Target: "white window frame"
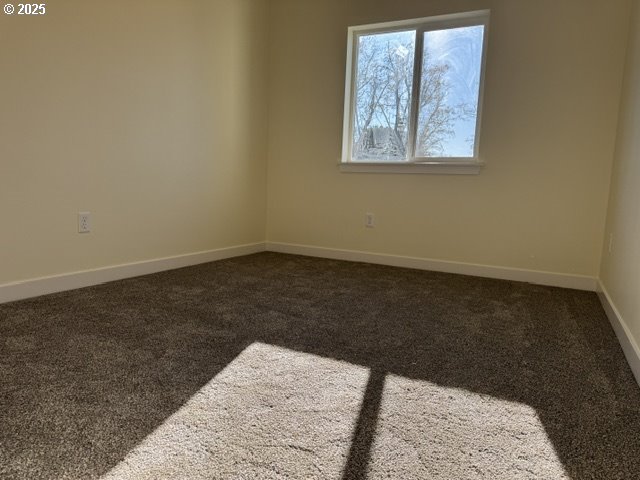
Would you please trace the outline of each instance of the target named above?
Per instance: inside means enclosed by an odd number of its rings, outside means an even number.
[[[485,10],[474,11],[415,19],[356,26],[348,28],[348,39],[346,71],[342,156],[339,170],[346,172],[391,173],[478,174],[484,163],[480,158],[479,149],[484,90],[490,10]],[[473,157],[415,157],[420,80],[422,76],[424,34],[430,31],[484,25],[483,42],[475,136],[474,153]],[[409,152],[407,161],[385,162],[365,162],[352,160],[352,142],[356,95],[354,94],[358,60],[358,40],[359,36],[405,30],[416,29],[416,40],[411,111],[409,120],[410,126],[408,141]]]

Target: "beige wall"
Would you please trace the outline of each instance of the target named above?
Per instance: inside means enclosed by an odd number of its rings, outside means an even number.
[[[634,11],[631,22],[632,28],[630,38],[622,100],[616,153],[612,181],[601,275],[601,280],[632,334],[636,343],[640,346],[640,146],[640,1],[634,0]],[[610,235],[614,235],[610,254],[608,247]]]
[[[274,0],[271,7],[270,74],[270,127],[267,240],[272,241],[557,272],[598,276],[621,85],[630,1],[624,0],[350,0]],[[492,10],[480,155],[488,163],[479,176],[348,174],[338,172],[341,144],[347,26],[484,8]],[[364,212],[375,213],[377,228],[364,229]]]
[[[45,17],[0,16],[0,277],[0,284],[31,278],[263,241],[268,214],[267,240],[273,241],[596,276],[599,266],[623,65],[630,0],[604,2],[597,0],[320,0],[153,0],[98,2],[69,0],[50,3]],[[337,164],[340,155],[347,25],[491,7],[492,11],[481,155],[488,164],[479,176],[339,174]],[[76,234],[76,213],[84,209],[93,213],[93,233]],[[376,213],[377,228],[364,229],[364,212]],[[623,135],[618,158],[628,158]],[[605,262],[602,272],[612,278],[613,266]],[[612,231],[620,227],[615,213],[611,215]]]
[[[263,0],[127,0],[104,1],[68,0],[47,2],[48,13],[40,17],[0,16],[0,283],[136,261],[264,241],[266,202],[267,93],[266,88],[267,1]],[[76,214],[82,209],[93,212],[94,231],[88,235],[77,235]]]

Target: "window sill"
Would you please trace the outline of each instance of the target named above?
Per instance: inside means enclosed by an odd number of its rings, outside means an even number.
[[[373,162],[352,162],[339,164],[340,171],[344,173],[376,173],[399,174],[430,174],[453,175],[478,175],[484,163],[476,161],[468,161],[464,162],[456,161],[448,161],[446,162],[393,163]]]

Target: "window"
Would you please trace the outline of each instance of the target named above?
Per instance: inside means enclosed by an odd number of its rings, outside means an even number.
[[[349,32],[342,167],[342,171],[384,171],[454,173],[478,173],[481,164],[478,150],[487,31],[489,11],[480,11],[390,23],[351,27]]]

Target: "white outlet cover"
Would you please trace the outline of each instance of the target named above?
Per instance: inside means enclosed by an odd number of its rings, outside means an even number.
[[[365,226],[368,228],[373,228],[375,225],[375,215],[372,213],[369,213],[365,214]]]
[[[91,230],[91,212],[78,212],[78,233],[89,233]]]

